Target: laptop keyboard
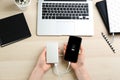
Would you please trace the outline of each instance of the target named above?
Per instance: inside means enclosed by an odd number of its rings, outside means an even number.
[[[88,3],[43,3],[42,6],[42,19],[80,19],[85,20],[89,19],[89,16]]]

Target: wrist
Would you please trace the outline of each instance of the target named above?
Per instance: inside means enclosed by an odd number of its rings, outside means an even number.
[[[29,79],[30,80],[41,80],[44,74],[44,71],[40,69],[37,67],[35,67]]]
[[[76,76],[78,79],[79,80],[90,80],[90,77],[85,67],[86,66],[83,66],[76,68],[75,71]]]
[[[85,67],[83,63],[82,64],[80,63],[74,63],[76,64],[72,63],[71,62],[71,66],[74,71],[79,70],[77,69]]]
[[[76,71],[75,72],[79,70],[80,69],[84,69],[86,67],[82,65],[83,66],[78,66],[72,70]]]
[[[37,66],[34,68],[34,71],[39,73],[43,75],[45,72],[44,70]]]

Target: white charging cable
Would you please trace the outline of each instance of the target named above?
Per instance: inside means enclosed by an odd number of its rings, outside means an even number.
[[[70,64],[72,63],[68,62],[68,67],[67,65],[66,71],[62,72],[60,72],[60,70],[58,68],[58,64],[56,63],[54,64],[54,68],[53,69],[54,73],[58,76],[58,80],[61,80],[61,76],[65,74],[66,74],[71,71],[70,66]]]
[[[62,72],[60,72],[60,70],[58,68],[58,64],[56,64],[58,63],[54,64],[54,73],[57,75],[63,75],[71,71],[70,66],[70,62],[68,62],[68,67],[67,65],[66,71]]]
[[[114,36],[115,36],[113,31],[112,36],[111,44],[112,43],[114,42]]]
[[[54,69],[55,67],[54,72],[58,77],[58,80],[61,80],[61,75],[59,73],[58,68],[58,64],[54,64]],[[55,71],[56,69],[56,73]]]

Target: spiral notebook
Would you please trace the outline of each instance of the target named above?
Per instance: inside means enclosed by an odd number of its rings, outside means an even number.
[[[107,10],[106,0],[102,0],[104,1],[100,1],[96,3],[96,6],[98,10],[103,21],[107,30],[109,34],[112,34],[111,29],[109,22],[108,9]],[[115,34],[119,34],[120,32],[116,32],[114,31]],[[115,17],[114,16],[114,18],[115,18]],[[114,26],[113,25],[113,27],[114,27]]]
[[[108,13],[109,23],[110,33],[120,33],[120,0],[106,0],[106,2]]]
[[[100,1],[96,3],[96,6],[98,10],[103,21],[107,30],[109,34],[111,34],[110,31],[109,23],[107,10],[106,1],[104,0],[102,1]],[[109,40],[107,36],[103,33],[101,33],[101,34],[109,46],[113,52],[114,53],[116,53],[116,51],[112,44]],[[115,31],[115,33],[116,33],[116,32]]]
[[[23,13],[19,13],[21,14],[17,14],[6,18],[0,19],[0,44],[2,47],[7,45],[18,41],[29,37],[31,36],[31,34],[26,21]]]

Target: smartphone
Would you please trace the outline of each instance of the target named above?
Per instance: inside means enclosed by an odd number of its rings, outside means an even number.
[[[82,38],[74,36],[70,36],[69,39],[67,46],[67,49],[66,50],[64,59],[67,61],[73,62],[76,63],[78,58],[79,50],[81,45],[82,39]]]

